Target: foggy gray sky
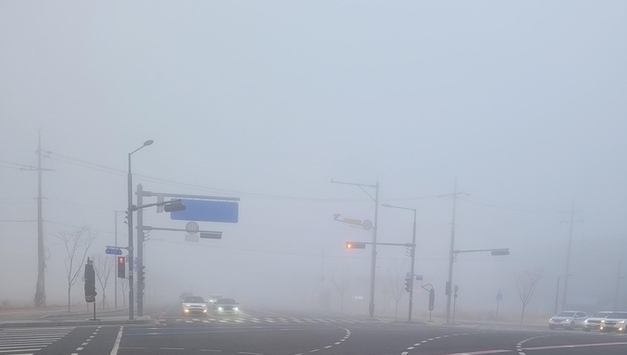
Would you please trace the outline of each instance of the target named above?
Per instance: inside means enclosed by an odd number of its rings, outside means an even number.
[[[298,300],[303,289],[316,289],[322,272],[328,287],[332,277],[368,278],[370,249],[345,251],[345,240],[370,240],[370,233],[333,221],[334,212],[350,218],[374,219],[374,204],[360,188],[329,183],[333,180],[370,184],[379,181],[381,202],[418,209],[418,252],[416,270],[438,289],[438,304],[443,308],[452,206],[451,194],[456,176],[459,188],[456,249],[511,248],[511,256],[494,258],[486,254],[463,254],[455,264],[455,282],[464,292],[458,307],[490,311],[496,291],[503,290],[505,308],[518,310],[515,271],[545,268],[545,275],[533,304],[535,312],[552,311],[556,277],[564,273],[569,214],[574,199],[575,217],[570,299],[589,304],[613,294],[618,258],[627,250],[625,216],[627,212],[627,172],[624,162],[627,103],[627,4],[622,1],[539,1],[255,2],[53,2],[5,1],[0,3],[0,221],[0,268],[11,271],[0,273],[0,299],[31,301],[36,281],[36,222],[36,213],[37,173],[19,170],[18,164],[35,166],[38,128],[46,151],[44,181],[48,300],[64,303],[63,252],[54,234],[87,225],[99,233],[91,253],[104,254],[104,246],[113,243],[114,211],[126,209],[126,156],[149,138],[156,142],[133,155],[134,181],[150,191],[240,197],[240,223],[232,225],[204,223],[201,228],[224,231],[223,239],[186,243],[183,233],[152,232],[146,247],[147,282],[159,280],[167,292],[225,293],[244,300],[259,297]],[[406,243],[411,239],[412,212],[379,208],[379,241]],[[381,299],[385,275],[410,264],[403,248],[379,248],[377,297]],[[145,216],[147,225],[182,228],[184,224],[148,210]],[[121,241],[127,234],[120,215],[118,227]],[[367,288],[354,288],[366,298]],[[74,288],[80,300],[81,285]]]

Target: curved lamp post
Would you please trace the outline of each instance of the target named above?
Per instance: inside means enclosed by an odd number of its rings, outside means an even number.
[[[128,226],[128,245],[129,267],[129,274],[128,278],[129,282],[129,319],[134,320],[134,301],[133,268],[134,262],[133,239],[133,220],[132,216],[133,210],[132,183],[131,162],[131,155],[149,145],[153,144],[154,140],[147,140],[138,148],[128,154],[128,174],[127,178],[128,186],[128,204],[127,208]]]

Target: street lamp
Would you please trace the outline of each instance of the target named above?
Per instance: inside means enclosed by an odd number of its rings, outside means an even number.
[[[413,228],[411,248],[411,278],[409,294],[409,301],[408,322],[411,322],[412,317],[413,301],[413,297],[415,270],[414,271],[415,265],[415,260],[416,238],[416,209],[398,206],[395,206],[387,204],[381,204],[385,207],[394,208],[413,211]]]
[[[128,186],[128,204],[127,208],[128,228],[128,244],[129,266],[129,319],[134,320],[134,302],[133,267],[134,263],[133,242],[133,221],[132,214],[134,209],[133,205],[132,188],[131,155],[145,147],[153,144],[154,140],[147,140],[138,148],[128,154],[128,174],[127,178]]]

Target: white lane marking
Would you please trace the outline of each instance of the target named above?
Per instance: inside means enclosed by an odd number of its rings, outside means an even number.
[[[263,355],[262,353],[246,352],[239,352],[239,354],[255,355]]]
[[[110,355],[117,355],[123,331],[124,326],[120,326],[120,328],[115,341],[112,349],[110,353]]]
[[[205,349],[199,349],[199,351],[210,352],[222,352],[222,350]]]
[[[16,348],[15,349],[5,350],[0,350],[0,353],[3,353],[14,352],[18,349],[21,351],[38,351],[42,349],[40,348],[31,348],[27,349]]]
[[[552,346],[532,347],[525,348],[522,350],[539,350],[552,349],[571,348],[586,347],[605,346],[622,345],[626,345],[627,343],[627,342],[615,342],[613,343],[597,343],[581,344],[559,345]]]
[[[160,349],[165,350],[185,350],[185,348],[175,348],[163,347]]]

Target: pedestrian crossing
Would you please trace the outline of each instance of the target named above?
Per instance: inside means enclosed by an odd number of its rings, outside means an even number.
[[[52,327],[50,328],[31,328],[9,329],[4,329],[0,330],[0,355],[31,355],[41,350],[70,333],[76,327]]]
[[[169,323],[174,322],[178,323],[199,324],[212,324],[216,325],[237,324],[355,324],[364,323],[363,321],[347,319],[327,318],[304,318],[282,317],[230,317],[226,318],[212,317],[207,317],[205,318],[160,318],[158,322],[165,323]]]

